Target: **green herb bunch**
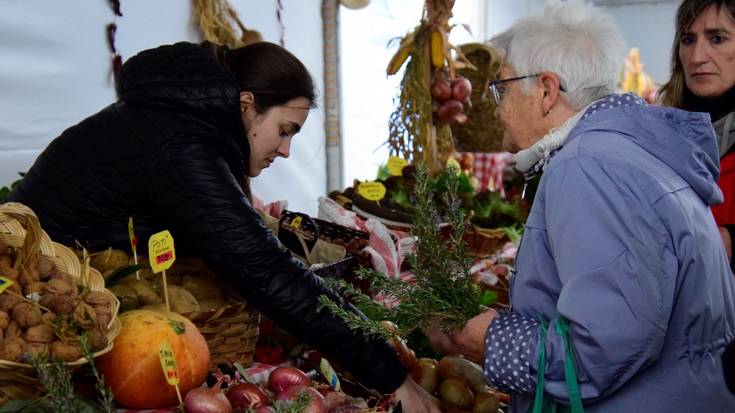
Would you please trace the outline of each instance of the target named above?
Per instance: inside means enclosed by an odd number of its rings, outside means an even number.
[[[343,280],[325,280],[328,285],[341,291],[355,303],[368,317],[346,310],[325,296],[320,297],[321,308],[327,308],[344,320],[353,329],[358,329],[370,335],[388,338],[396,335],[406,337],[415,330],[434,325],[445,331],[450,331],[461,327],[470,319],[484,311],[495,299],[494,293],[483,293],[473,280],[469,272],[472,262],[465,252],[463,237],[466,223],[464,212],[459,207],[458,192],[460,181],[457,171],[450,169],[445,183],[444,202],[447,207],[444,218],[450,235],[442,235],[441,220],[434,199],[435,187],[424,168],[417,168],[415,185],[416,210],[411,234],[415,237],[415,251],[406,257],[416,279],[410,282],[388,277],[372,269],[361,269],[358,274],[359,278],[369,280],[372,295],[381,294],[392,300],[399,300],[399,304],[390,308],[377,302]],[[398,331],[390,331],[381,324],[383,320],[395,322]]]

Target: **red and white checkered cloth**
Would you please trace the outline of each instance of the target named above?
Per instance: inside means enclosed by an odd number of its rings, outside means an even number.
[[[500,191],[501,195],[505,197],[505,192],[503,186],[503,175],[504,171],[513,159],[513,154],[506,152],[499,152],[497,153],[471,153],[474,157],[474,175],[478,180],[480,184],[480,191],[487,189],[494,191]]]

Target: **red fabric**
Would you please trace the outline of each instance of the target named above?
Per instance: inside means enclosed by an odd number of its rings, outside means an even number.
[[[471,153],[474,157],[474,175],[478,180],[480,184],[479,190],[483,190],[488,189],[494,191],[499,190],[504,197],[503,178],[503,173],[508,164],[513,158],[512,154],[505,152],[500,153]]]
[[[724,203],[712,206],[712,211],[718,226],[722,227],[727,224],[735,224],[735,152],[731,152],[720,160],[720,176],[718,184],[722,191],[724,196]]]

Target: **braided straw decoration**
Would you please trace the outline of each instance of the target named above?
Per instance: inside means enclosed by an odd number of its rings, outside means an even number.
[[[219,45],[225,45],[231,48],[236,48],[263,40],[261,36],[257,31],[247,29],[240,20],[237,13],[227,0],[194,0],[194,6],[195,20],[197,21],[204,39]]]

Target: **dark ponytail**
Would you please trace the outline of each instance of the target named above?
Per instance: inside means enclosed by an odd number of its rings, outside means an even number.
[[[255,97],[255,105],[259,113],[265,112],[272,107],[282,105],[296,98],[305,98],[309,101],[311,109],[316,107],[316,93],[313,80],[309,72],[300,60],[284,48],[275,44],[267,42],[260,42],[235,49],[230,49],[225,46],[215,47],[214,53],[217,59],[237,78],[240,91],[250,91]]]

